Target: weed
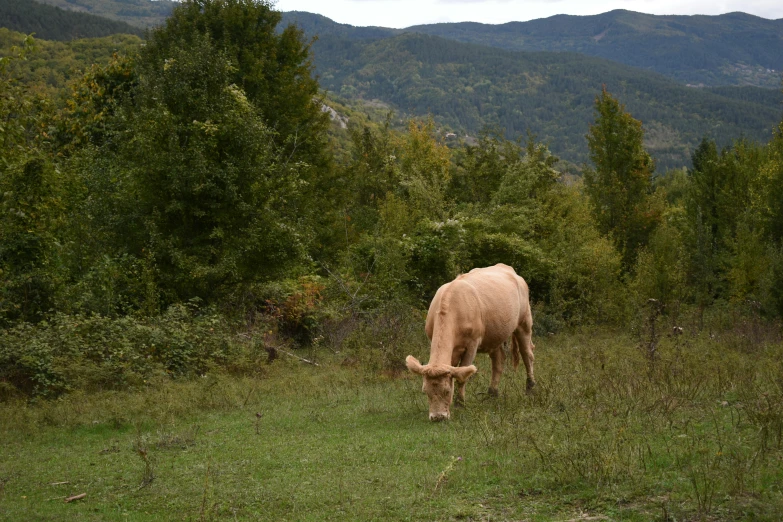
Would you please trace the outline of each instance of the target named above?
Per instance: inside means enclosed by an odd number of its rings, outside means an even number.
[[[142,479],[138,488],[139,489],[145,488],[152,483],[155,478],[152,461],[150,457],[145,437],[142,436],[140,431],[137,431],[135,442],[134,440],[133,450],[139,457],[142,460],[144,467],[142,475]]]
[[[462,460],[462,457],[454,457],[452,456],[450,461],[446,467],[440,472],[436,480],[436,482],[432,492],[433,496],[439,492],[439,491],[448,479],[449,475],[454,469],[456,464]]]
[[[179,433],[175,433],[162,431],[158,431],[158,439],[154,446],[158,449],[170,449],[174,448],[179,449],[184,449],[196,445],[196,438],[200,430],[200,426],[195,424],[183,432]]]
[[[200,512],[199,519],[202,522],[206,520],[207,510],[207,506],[209,487],[209,481],[211,465],[211,458],[206,467],[204,482],[202,500],[200,508]]]
[[[664,306],[660,301],[651,298],[647,301],[649,308],[647,319],[647,338],[643,345],[646,356],[650,364],[651,370],[655,363],[657,354],[660,335],[656,328],[657,322],[664,310]]]

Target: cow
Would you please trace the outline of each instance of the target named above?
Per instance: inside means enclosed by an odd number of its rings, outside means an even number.
[[[512,267],[502,264],[484,268],[476,268],[439,287],[430,305],[426,320],[425,331],[431,343],[429,363],[424,366],[410,354],[406,359],[406,366],[410,371],[423,376],[423,391],[429,398],[429,419],[433,421],[450,419],[450,408],[454,393],[454,380],[458,386],[457,404],[464,404],[466,382],[477,370],[473,363],[477,353],[488,353],[492,364],[492,373],[488,393],[496,397],[505,359],[503,344],[511,336],[511,351],[514,370],[518,368],[521,355],[527,371],[527,389],[531,390],[535,385],[533,369],[532,316],[529,300],[529,289],[524,279],[516,274]]]

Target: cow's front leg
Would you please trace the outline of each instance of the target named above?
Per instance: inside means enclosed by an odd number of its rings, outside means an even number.
[[[455,348],[452,353],[452,366],[459,367],[470,366],[474,361],[476,356],[478,345],[474,346],[469,346],[466,348]],[[455,405],[458,406],[464,406],[465,402],[466,381],[461,382],[461,383],[455,380],[454,382],[456,386],[454,397]]]
[[[492,366],[492,372],[490,384],[488,391],[488,395],[497,397],[499,394],[498,387],[504,368],[505,354],[502,345],[497,348],[497,349],[490,353],[490,357]]]
[[[465,406],[465,398],[466,382],[461,383],[454,381],[457,387],[455,395],[455,406],[460,407]]]

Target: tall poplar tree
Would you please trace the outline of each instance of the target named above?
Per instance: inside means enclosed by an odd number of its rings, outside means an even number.
[[[643,141],[644,133],[641,122],[633,118],[618,101],[604,87],[601,94],[596,98],[595,107],[596,118],[587,135],[590,159],[595,167],[585,169],[584,180],[594,217],[600,233],[611,238],[622,255],[625,268],[632,266],[639,248],[644,245],[657,220],[655,213],[650,207],[651,177],[654,170],[654,162],[644,148]]]

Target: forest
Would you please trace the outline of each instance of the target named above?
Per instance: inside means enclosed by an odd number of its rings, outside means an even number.
[[[420,34],[404,34],[399,36],[377,40],[348,40],[341,37],[321,36],[313,45],[314,62],[322,87],[343,99],[381,99],[412,114],[432,114],[437,123],[461,135],[475,136],[488,125],[503,130],[503,137],[512,140],[531,132],[563,160],[579,166],[588,160],[588,149],[584,135],[591,120],[595,94],[604,85],[616,90],[615,95],[622,98],[631,112],[646,125],[645,145],[656,160],[660,172],[689,164],[690,154],[704,136],[713,139],[723,148],[740,135],[759,141],[766,141],[771,127],[778,123],[783,96],[779,90],[730,86],[713,89],[694,89],[655,73],[606,60],[573,53],[535,52],[512,52]]]
[[[36,37],[42,39],[63,41],[78,38],[91,38],[107,36],[121,33],[142,36],[143,32],[139,29],[121,21],[115,21],[85,13],[74,12],[35,2],[23,0],[6,0],[0,7],[0,27],[27,34],[34,33]]]
[[[410,118],[401,129],[398,115],[375,116],[327,97],[315,73],[314,45],[297,26],[278,27],[283,16],[269,2],[254,0],[187,0],[176,6],[166,23],[147,32],[143,46],[137,36],[112,36],[71,47],[3,30],[0,71],[0,400],[5,406],[1,434],[15,440],[9,457],[0,457],[0,507],[4,490],[13,491],[12,513],[26,513],[14,477],[25,475],[18,462],[39,458],[17,438],[24,432],[41,442],[59,425],[96,437],[134,439],[132,457],[145,469],[139,492],[165,471],[149,455],[198,446],[198,428],[158,437],[154,450],[149,427],[180,423],[195,411],[242,411],[263,403],[279,415],[305,415],[271,434],[268,459],[301,457],[287,430],[309,441],[315,425],[330,429],[324,406],[379,440],[393,463],[397,438],[418,445],[437,436],[408,418],[421,413],[419,383],[405,378],[405,354],[427,352],[423,318],[437,287],[471,269],[505,262],[529,283],[542,384],[537,396],[520,392],[513,377],[495,406],[482,403],[438,432],[456,445],[466,429],[484,464],[469,464],[446,449],[436,451],[421,489],[404,489],[405,505],[344,502],[343,481],[331,481],[316,503],[300,487],[312,464],[302,459],[291,497],[367,519],[399,518],[410,509],[416,519],[482,517],[478,506],[438,501],[440,493],[473,499],[474,489],[450,489],[463,466],[483,498],[497,498],[496,518],[522,517],[519,498],[529,498],[542,520],[579,510],[642,510],[663,510],[662,520],[755,513],[771,521],[783,504],[779,485],[783,427],[780,348],[783,313],[783,113],[754,135],[718,142],[707,135],[688,151],[689,167],[658,169],[644,138],[651,131],[607,84],[592,94],[590,123],[575,129],[587,157],[576,175],[533,133],[510,139],[500,126],[485,126],[470,143],[447,141],[443,125],[433,118]],[[235,505],[216,492],[236,487],[214,475],[227,455],[216,452],[214,465],[201,459],[188,506],[158,505],[158,514],[181,508],[201,520],[258,513],[254,498]],[[271,519],[298,518],[296,507],[257,480]],[[78,74],[62,64],[107,45],[117,50]],[[407,82],[406,59],[397,74],[374,71],[370,62],[355,76],[380,89],[378,77]],[[379,484],[411,481],[388,477],[363,481],[367,496],[384,495]],[[496,490],[488,474],[495,469],[518,490]],[[84,519],[119,518],[109,501]],[[395,43],[413,52],[425,36],[407,35]],[[350,116],[346,130],[329,116],[332,105]],[[259,411],[244,437],[273,419]],[[524,75],[533,90],[538,80],[533,56]],[[347,438],[331,432],[322,449],[348,455],[326,442]],[[90,446],[92,456],[125,452]],[[766,120],[753,112],[743,115],[752,126]],[[418,87],[409,94],[425,99],[433,93]],[[297,389],[287,372],[309,384]],[[361,395],[362,408],[344,409]],[[573,66],[572,56],[563,57],[562,70]]]

